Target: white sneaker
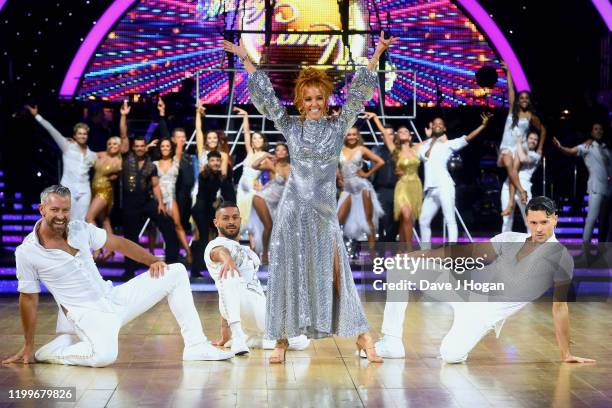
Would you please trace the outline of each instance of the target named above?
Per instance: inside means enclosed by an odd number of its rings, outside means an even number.
[[[207,341],[190,347],[185,347],[183,354],[183,361],[213,361],[224,360],[234,357],[233,353],[224,351],[213,346],[210,342]]]
[[[302,350],[306,349],[309,345],[310,343],[310,339],[309,339],[304,335],[299,335],[301,336],[294,337],[289,339],[289,350]]]
[[[375,344],[375,348],[376,352],[380,357],[387,358],[405,358],[405,352],[403,344],[401,339],[399,338],[387,335],[383,335]]]
[[[243,337],[234,337],[233,336],[230,351],[235,355],[243,355],[249,353],[249,349],[246,343],[247,338]]]

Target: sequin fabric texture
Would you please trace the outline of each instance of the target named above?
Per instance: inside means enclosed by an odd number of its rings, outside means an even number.
[[[363,110],[363,103],[371,98],[376,81],[375,73],[362,68],[356,74],[349,88],[346,102],[340,115],[336,117],[302,121],[297,117],[289,116],[285,108],[275,95],[273,87],[267,75],[259,70],[249,75],[248,87],[251,99],[259,112],[274,122],[277,129],[285,136],[291,159],[291,169],[273,227],[270,244],[266,326],[266,338],[279,339],[292,337],[304,334],[311,338],[321,338],[333,335],[352,336],[368,331],[368,326],[353,279],[336,213],[336,168],[346,132],[356,121],[356,115]],[[338,251],[340,267],[337,292],[333,282],[333,259],[334,251]]]

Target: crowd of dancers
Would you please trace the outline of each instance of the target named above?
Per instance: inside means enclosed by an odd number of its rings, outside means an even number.
[[[233,108],[241,116],[246,156],[239,166],[234,165],[227,138],[222,130],[204,131],[205,106],[198,101],[194,112],[197,155],[187,154],[187,134],[184,128],[169,129],[164,101],[157,102],[159,138],[149,142],[139,135],[130,140],[127,124],[131,108],[126,102],[121,107],[120,136],[108,138],[106,152],[93,152],[87,147],[88,127],[82,123],[75,124],[72,137],[64,137],[38,113],[37,107],[27,106],[29,111],[54,139],[63,154],[63,174],[61,183],[73,190],[72,217],[101,225],[111,233],[110,212],[114,203],[113,190],[121,193],[124,236],[137,242],[145,219],[149,218],[164,237],[166,259],[170,262],[178,261],[180,248],[184,249],[184,260],[195,276],[204,269],[202,257],[205,246],[216,234],[212,224],[215,209],[223,201],[237,202],[242,215],[241,236],[262,259],[263,264],[267,264],[272,229],[291,168],[289,149],[283,142],[275,142],[272,152],[265,134],[252,131],[247,110]],[[346,239],[359,240],[366,238],[372,250],[376,241],[413,243],[417,224],[420,231],[420,240],[426,248],[431,240],[431,223],[438,210],[442,210],[449,243],[458,242],[455,202],[455,184],[447,169],[448,159],[481,133],[489,122],[490,114],[482,114],[482,125],[464,137],[449,138],[443,118],[434,118],[424,132],[426,138],[417,140],[405,124],[395,128],[383,124],[375,112],[363,112],[361,117],[374,123],[384,142],[371,150],[364,146],[360,129],[354,126],[347,130],[339,157],[336,175],[338,191],[337,216]],[[507,176],[501,187],[502,232],[512,231],[516,205],[522,213],[531,196],[532,177],[541,161],[546,129],[534,112],[529,92],[523,91],[516,94],[511,75],[507,72],[510,110],[506,119],[499,148],[498,165],[506,170]],[[596,220],[600,218],[599,239],[604,242],[609,231],[608,210],[612,190],[608,181],[612,174],[609,148],[603,141],[603,124],[594,123],[590,139],[575,148],[562,147],[555,137],[552,143],[564,153],[583,157],[589,171],[589,210],[584,229],[584,243],[590,242]],[[138,265],[126,259],[126,277],[131,276]],[[233,170],[241,165],[243,173],[235,186]],[[155,229],[148,228],[151,251],[156,237]],[[112,258],[114,253],[99,253],[101,260]],[[424,184],[420,179],[419,170],[422,163],[424,168]],[[91,166],[94,170],[91,182],[88,174]]]
[[[120,328],[166,296],[185,342],[184,360],[218,360],[248,353],[250,347],[273,347],[270,363],[283,363],[287,349],[307,347],[309,340],[331,336],[357,336],[357,351],[371,362],[403,356],[402,331],[406,302],[386,302],[381,341],[373,342],[342,239],[366,235],[372,248],[380,220],[398,220],[400,240],[411,243],[414,219],[419,221],[423,254],[439,256],[445,252],[430,251],[431,221],[441,207],[451,243],[458,239],[455,211],[455,186],[446,166],[450,157],[481,134],[492,116],[483,112],[480,125],[466,136],[449,138],[443,117],[433,119],[425,132],[427,139],[415,144],[406,126],[395,130],[382,125],[374,113],[365,114],[383,133],[384,143],[378,154],[363,146],[358,129],[353,126],[373,92],[377,79],[374,70],[382,53],[398,39],[381,36],[368,66],[357,70],[341,111],[328,116],[328,100],[334,86],[326,73],[311,68],[302,70],[296,82],[294,102],[300,116],[291,116],[276,96],[268,75],[253,64],[243,46],[224,41],[224,49],[240,58],[248,74],[248,91],[253,104],[283,135],[287,144],[278,143],[270,155],[264,135],[251,132],[246,111],[241,110],[247,153],[237,195],[232,179],[233,165],[226,138],[220,131],[203,131],[202,120],[206,108],[198,101],[195,111],[197,162],[185,155],[186,133],[181,127],[168,131],[163,100],[158,103],[162,138],[148,143],[142,135],[128,140],[127,118],[131,107],[125,102],[121,108],[120,137],[109,139],[106,152],[92,153],[87,146],[87,126],[77,123],[72,139],[65,138],[30,105],[28,109],[62,149],[64,168],[61,185],[49,187],[41,195],[41,219],[16,252],[21,314],[26,339],[23,349],[5,362],[31,360],[40,281],[48,288],[59,304],[58,332],[64,333],[37,351],[36,360],[64,364],[104,366],[116,360]],[[508,174],[504,217],[512,216],[515,203],[526,204],[524,215],[530,234],[506,232],[492,238],[486,245],[469,249],[492,260],[498,276],[508,275],[519,260],[540,279],[540,285],[528,288],[538,296],[554,285],[553,317],[556,337],[563,362],[589,362],[570,353],[568,312],[565,298],[574,262],[553,235],[557,220],[555,203],[544,196],[529,200],[529,180],[540,158],[546,130],[533,113],[528,92],[522,92],[515,98],[509,77],[511,105],[498,160]],[[499,331],[504,321],[525,306],[529,300],[504,301],[488,308],[486,314],[479,303],[456,304],[453,324],[439,351],[446,362],[464,362],[469,352],[491,328]],[[219,308],[222,320],[220,345],[231,343],[231,354],[216,348],[207,340],[193,302],[185,267],[177,263],[181,245],[196,270],[204,262],[219,289]],[[595,125],[591,142],[570,149],[554,144],[566,153],[583,156],[590,172],[589,200],[599,211],[610,196],[608,183],[602,192],[600,171],[609,171],[610,156]],[[150,270],[116,287],[102,280],[89,250],[124,253],[129,274],[140,262]],[[136,244],[145,216],[158,227],[166,244],[164,263]],[[124,238],[114,235],[108,219],[115,179],[120,183]],[[265,296],[256,273],[261,263],[268,263],[268,284]],[[251,245],[259,254],[239,243],[240,234],[250,235]],[[384,238],[395,240],[390,225],[383,225]],[[190,216],[194,221],[194,242],[189,246]],[[424,184],[419,180],[418,167],[424,162]],[[95,170],[92,189],[87,175],[92,166]],[[267,171],[268,182],[259,176]],[[92,225],[98,220],[105,229]]]

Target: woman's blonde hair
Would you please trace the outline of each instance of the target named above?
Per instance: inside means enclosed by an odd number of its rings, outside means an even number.
[[[118,136],[112,136],[107,139],[107,142],[112,140],[120,144],[121,144],[121,138]]]
[[[333,83],[329,76],[323,71],[312,68],[308,68],[301,70],[296,81],[294,92],[294,104],[300,113],[302,119],[306,114],[303,110],[303,93],[305,88],[310,87],[319,88],[323,94],[325,102],[325,114],[327,113],[328,105],[328,99],[333,90]]]

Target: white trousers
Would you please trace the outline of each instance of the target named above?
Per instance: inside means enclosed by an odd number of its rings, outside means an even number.
[[[454,302],[449,304],[453,307],[454,313],[454,318],[452,326],[450,330],[444,338],[440,348],[440,354],[443,360],[447,363],[459,363],[466,360],[469,353],[489,331],[495,330],[498,337],[505,320],[517,312],[523,307],[529,303],[525,302],[501,302],[493,303],[477,302],[473,303],[463,302]]]
[[[509,202],[509,180],[506,180],[503,185],[501,191],[501,206],[502,210],[508,206]],[[503,216],[502,231],[500,232],[511,232],[514,220],[514,211],[511,215]],[[526,204],[523,204],[520,198],[520,196],[517,191],[515,194],[515,205],[518,205],[519,209],[524,221],[526,226],[527,226],[525,215],[524,211],[525,211]],[[521,180],[521,184],[526,189],[528,201],[532,199],[531,185]]]
[[[80,220],[85,221],[86,216],[91,200],[91,189],[88,183],[87,185],[65,185],[70,189],[71,193],[71,201],[70,220]]]
[[[431,222],[441,206],[448,233],[448,242],[452,243],[457,242],[458,236],[458,231],[455,213],[455,188],[451,185],[438,187],[428,189],[425,195],[419,220],[421,239],[421,248],[426,249],[431,248]]]
[[[590,244],[593,233],[595,223],[599,217],[601,206],[604,201],[609,198],[603,194],[599,193],[595,193],[591,192],[593,193],[589,193],[588,200],[588,210],[584,225],[582,241]],[[607,222],[607,220],[600,220],[600,222]]]
[[[241,277],[235,276],[222,279],[215,280],[219,295],[219,309],[222,317],[230,324],[240,322],[245,332],[250,336],[262,336],[265,329],[266,303],[266,298],[258,278],[247,281]]]
[[[62,334],[36,352],[36,359],[43,362],[94,367],[103,367],[113,363],[118,356],[118,336],[120,328],[152,307],[166,297],[171,310],[180,328],[185,347],[193,346],[206,341],[201,322],[194,303],[187,271],[182,264],[171,264],[162,278],[152,278],[148,273],[144,273],[119,286],[113,288],[110,296],[104,300],[108,306],[106,311],[86,309],[68,310],[67,319],[74,325],[76,335]]]
[[[383,321],[381,331],[385,335],[387,335],[402,339],[406,308],[409,302],[388,301],[385,304]]]

